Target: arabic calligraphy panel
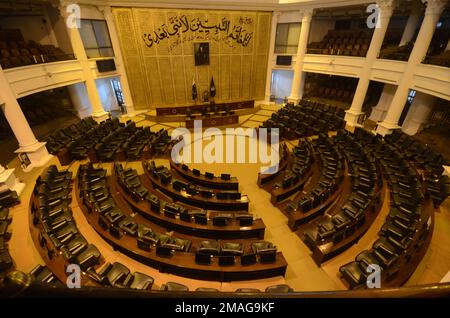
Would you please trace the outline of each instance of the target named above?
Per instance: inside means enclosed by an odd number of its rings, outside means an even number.
[[[150,10],[146,9],[138,9],[133,11],[133,16],[136,23],[137,32],[142,35],[142,41],[140,41],[140,47],[142,52],[144,56],[156,56],[156,46],[154,43],[154,34],[147,31],[149,30],[153,30],[154,26],[153,19],[148,18],[152,14]],[[129,32],[126,36],[130,38]]]
[[[135,107],[139,109],[158,106],[183,105],[191,102],[191,89],[193,77],[195,78],[199,95],[205,90],[209,90],[209,82],[213,76],[217,88],[216,102],[231,100],[248,99],[264,95],[271,13],[265,12],[210,10],[153,9],[147,8],[113,8],[113,12],[132,93],[134,98]],[[193,42],[209,42],[209,65],[195,67]],[[143,34],[150,35],[145,40]]]

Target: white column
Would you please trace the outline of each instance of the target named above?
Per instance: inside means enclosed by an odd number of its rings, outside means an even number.
[[[15,152],[22,156],[27,156],[30,161],[29,165],[23,167],[23,171],[29,171],[33,168],[45,165],[51,158],[45,146],[45,142],[39,142],[35,137],[18,103],[15,95],[11,88],[2,68],[0,66],[0,105],[11,128],[19,144],[19,148]]]
[[[420,1],[418,0],[413,0],[410,14],[408,18],[407,23],[403,32],[402,37],[400,41],[399,46],[401,46],[405,45],[410,42],[413,38],[416,30],[420,22],[421,12],[421,8]]]
[[[86,87],[87,93],[92,109],[92,116],[96,121],[100,122],[108,118],[108,113],[104,111],[103,107],[100,100],[95,81],[93,77],[92,72],[90,68],[89,63],[81,37],[79,30],[76,26],[75,22],[73,26],[69,23],[66,23],[67,30],[74,54],[81,65]],[[67,6],[70,4],[65,1],[61,1],[61,6],[60,4],[59,10],[61,14],[65,21],[70,21],[72,18],[68,16],[72,13],[67,11]]]
[[[386,32],[387,28],[395,6],[394,0],[381,0],[377,2],[379,12],[378,21],[373,34],[369,48],[367,52],[363,67],[359,75],[359,79],[358,83],[351,106],[346,112],[345,119],[349,126],[362,126],[357,122],[362,113],[362,109],[369,85],[370,81],[369,77],[372,66],[380,51]]]
[[[91,107],[86,88],[84,81],[67,86],[70,97],[73,105],[78,114],[78,117],[82,119],[91,115]]]
[[[410,135],[413,135],[420,131],[421,127],[427,121],[428,117],[432,110],[436,99],[436,97],[425,93],[417,92],[411,105],[402,127],[402,131]]]
[[[437,22],[445,6],[446,0],[426,0],[426,7],[425,16],[415,43],[416,43],[410,55],[407,66],[398,86],[390,107],[383,122],[378,125],[377,129],[377,133],[384,135],[391,133],[393,129],[399,128],[398,123],[404,107],[406,103],[409,91],[412,85],[413,77],[417,67],[422,61],[425,56],[434,33]]]
[[[124,98],[125,107],[126,111],[126,116],[130,117],[134,116],[134,106],[127,76],[124,63],[122,54],[118,35],[115,26],[110,6],[98,6],[98,8],[103,14],[105,18],[107,24],[112,45],[115,57],[115,62],[117,71],[120,75],[120,81]]]
[[[446,47],[445,51],[446,51],[450,50],[450,38],[449,40]]]
[[[292,83],[291,94],[288,98],[289,102],[298,102],[302,98],[303,94],[303,88],[302,79],[304,79],[303,73],[302,69],[303,65],[304,56],[306,53],[308,41],[308,37],[310,32],[311,23],[313,11],[312,9],[307,9],[303,11],[303,16],[301,26],[299,41],[294,69],[294,73]]]
[[[372,111],[370,116],[369,119],[375,122],[378,122],[383,120],[395,94],[395,92],[397,87],[398,86],[386,83],[385,82],[382,93],[378,102],[376,106],[372,108]]]
[[[20,182],[17,178],[14,173],[15,169],[7,169],[1,165],[0,166],[0,189],[4,186],[8,187],[11,191],[16,191],[17,195],[21,194],[25,186],[25,184]]]
[[[271,33],[270,37],[269,50],[267,66],[266,82],[265,93],[265,98],[264,103],[269,105],[270,101],[271,91],[272,73],[275,62],[276,55],[275,52],[275,48],[276,32],[277,28],[278,20],[282,12],[273,12],[272,16],[271,27]]]

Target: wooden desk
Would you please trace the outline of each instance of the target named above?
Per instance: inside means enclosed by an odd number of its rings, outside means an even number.
[[[134,201],[122,188],[117,181],[114,170],[113,175],[106,180],[112,196],[117,204],[121,201],[117,199],[118,194],[138,213],[148,220],[167,229],[187,234],[206,238],[221,239],[257,238],[264,239],[265,225],[262,219],[254,219],[252,226],[240,227],[238,220],[232,220],[227,226],[213,226],[210,220],[207,224],[199,224],[192,222],[188,222],[178,219],[174,219],[166,216],[162,213],[153,212],[150,208],[150,203],[146,201]],[[210,219],[221,212],[207,212]]]
[[[239,123],[239,116],[234,114],[232,115],[223,115],[225,116],[217,115],[212,115],[211,117],[197,116],[194,118],[186,118],[186,128],[193,129],[194,127],[194,122],[200,120],[202,123],[202,127],[212,127],[228,125],[235,125]]]
[[[206,104],[189,105],[173,107],[160,107],[156,108],[156,115],[159,116],[178,115],[182,114],[186,114],[188,109],[193,113],[200,113],[207,107],[211,107],[211,104],[205,103]],[[223,111],[227,109],[232,110],[244,109],[249,108],[254,108],[254,100],[243,100],[245,101],[228,102],[216,103],[215,106],[217,111]]]
[[[203,174],[195,175],[191,169],[187,170],[184,170],[179,163],[175,163],[170,155],[169,162],[170,160],[170,167],[176,171],[180,175],[185,179],[193,183],[210,188],[214,189],[233,190],[239,191],[239,184],[237,178],[232,176],[230,180],[224,180],[219,177],[215,176],[212,179],[208,178]]]
[[[137,238],[128,235],[124,235],[119,239],[111,235],[109,231],[103,230],[98,223],[98,214],[92,211],[89,213],[88,209],[81,200],[79,205],[88,222],[100,236],[117,250],[149,266],[159,269],[159,271],[196,279],[216,281],[227,281],[257,279],[279,276],[284,276],[287,267],[287,263],[281,252],[278,252],[274,263],[267,264],[257,263],[253,265],[244,266],[240,264],[239,257],[236,257],[236,263],[231,266],[219,266],[217,257],[213,257],[212,261],[210,265],[202,265],[195,263],[195,254],[191,252],[176,252],[167,258],[156,254],[156,248],[152,246],[150,251],[145,251],[137,247]],[[76,196],[79,201],[79,193],[77,188]]]
[[[174,190],[171,185],[164,185],[159,179],[155,177],[149,172],[145,162],[143,160],[142,165],[145,172],[145,176],[152,182],[153,187],[159,190],[163,193],[167,195],[175,201],[179,201],[194,206],[204,209],[222,211],[248,211],[249,201],[247,196],[243,195],[240,200],[220,200],[216,198],[205,198],[199,195],[190,195],[186,193],[179,191]]]

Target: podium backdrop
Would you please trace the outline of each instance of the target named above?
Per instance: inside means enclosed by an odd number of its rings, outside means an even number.
[[[208,87],[213,76],[217,93],[215,97],[216,102],[249,99],[264,99],[266,71],[270,37],[271,12],[204,10],[192,10],[129,8],[115,7],[113,13],[135,108],[140,109],[159,106],[184,105],[191,103],[191,90],[193,78],[195,78],[199,97]],[[194,43],[209,42],[209,65],[195,66],[194,51]]]

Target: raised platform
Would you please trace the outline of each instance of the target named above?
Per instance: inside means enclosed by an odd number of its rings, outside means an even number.
[[[154,109],[146,113],[145,114],[145,119],[149,121],[158,122],[185,122],[186,118],[185,114],[163,115],[157,115],[157,111],[158,110]],[[234,114],[238,116],[250,115],[255,113],[259,111],[262,107],[259,105],[255,105],[255,106],[251,108],[247,108],[239,109],[234,110]]]

